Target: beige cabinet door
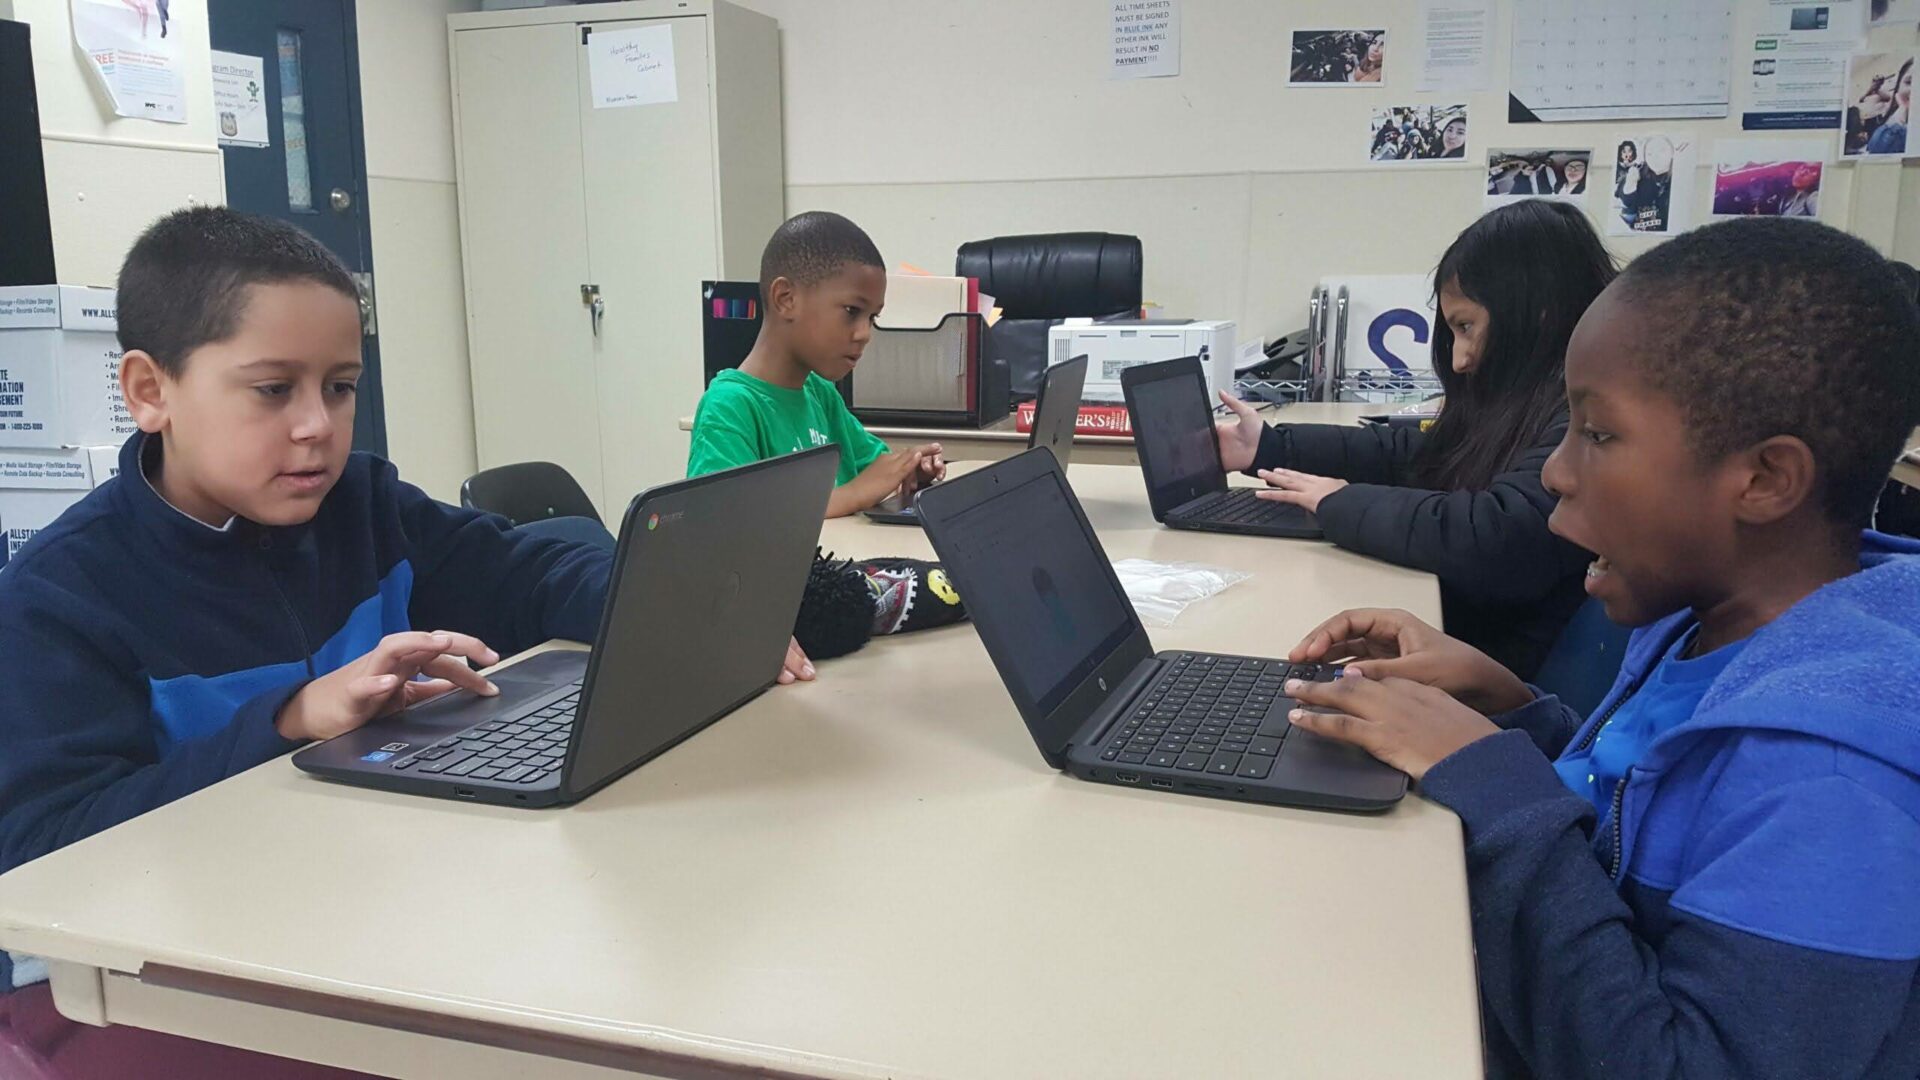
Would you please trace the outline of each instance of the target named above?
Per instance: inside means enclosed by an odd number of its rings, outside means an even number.
[[[605,315],[594,347],[606,509],[616,514],[641,489],[685,476],[688,442],[677,421],[693,413],[702,391],[701,281],[719,276],[719,238],[706,18],[694,16],[592,23],[592,34],[660,27],[671,28],[677,101],[596,109],[585,45],[574,39],[582,57],[577,77],[590,262],[605,301]]]
[[[606,515],[620,508],[604,500],[600,393],[590,309],[582,303],[581,286],[593,282],[588,244],[588,206],[582,186],[582,115],[578,90],[579,30],[571,24],[455,31],[454,40],[456,119],[470,351],[478,460],[482,468],[529,460],[556,461],[573,475]]]

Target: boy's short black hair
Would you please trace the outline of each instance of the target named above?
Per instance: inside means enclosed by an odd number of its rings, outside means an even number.
[[[759,283],[764,296],[776,278],[785,277],[798,286],[810,286],[832,275],[848,264],[857,264],[884,269],[885,263],[875,244],[861,228],[844,216],[826,211],[808,211],[790,218],[777,229],[765,247],[761,261]]]
[[[1920,310],[1889,262],[1866,243],[1824,224],[1749,217],[1715,224],[1675,238],[1634,260],[1620,278],[1620,288],[1644,315],[1644,335],[1653,344],[1642,371],[1659,389],[1675,398],[1686,416],[1691,444],[1705,460],[1714,460],[1779,434],[1797,436],[1812,449],[1817,465],[1825,511],[1837,528],[1851,532],[1866,526],[1900,448],[1920,419]]]
[[[188,356],[201,346],[231,338],[247,302],[247,286],[311,280],[355,299],[357,291],[349,272],[336,256],[305,231],[276,220],[223,207],[195,207],[170,213],[150,226],[133,245],[121,267],[117,285],[118,338],[123,350],[144,350],[171,377],[179,377]]]

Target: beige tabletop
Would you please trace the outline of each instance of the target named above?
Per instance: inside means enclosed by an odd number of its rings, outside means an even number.
[[[279,759],[0,877],[0,946],[56,959],[56,995],[71,1016],[171,1030],[398,1076],[805,1076],[974,1078],[1480,1075],[1480,1038],[1460,828],[1455,816],[1413,794],[1386,815],[1349,817],[1081,783],[1045,766],[969,625],[878,640],[850,658],[823,663],[817,684],[773,690],[574,808],[527,812],[374,792],[311,779]],[[1315,543],[1171,532],[1150,523],[1136,470],[1075,465],[1071,477],[1111,556],[1197,561],[1255,573],[1152,634],[1157,647],[1278,653],[1339,606],[1390,603],[1438,620],[1435,580]],[[850,519],[828,523],[822,543],[845,554],[930,554],[920,531]]]

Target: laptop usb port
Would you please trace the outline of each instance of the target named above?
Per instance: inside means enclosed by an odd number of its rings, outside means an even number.
[[[1150,777],[1149,782],[1153,787],[1171,789],[1174,785],[1170,779],[1159,777]]]
[[[1127,772],[1117,772],[1115,775],[1121,782],[1126,783],[1137,784],[1140,779],[1139,774]]]

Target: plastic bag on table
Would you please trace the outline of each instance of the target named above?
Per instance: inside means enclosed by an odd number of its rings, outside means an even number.
[[[1149,626],[1169,627],[1186,608],[1252,576],[1247,572],[1191,563],[1169,563],[1140,559],[1122,559],[1112,564],[1117,577],[1143,623]]]

